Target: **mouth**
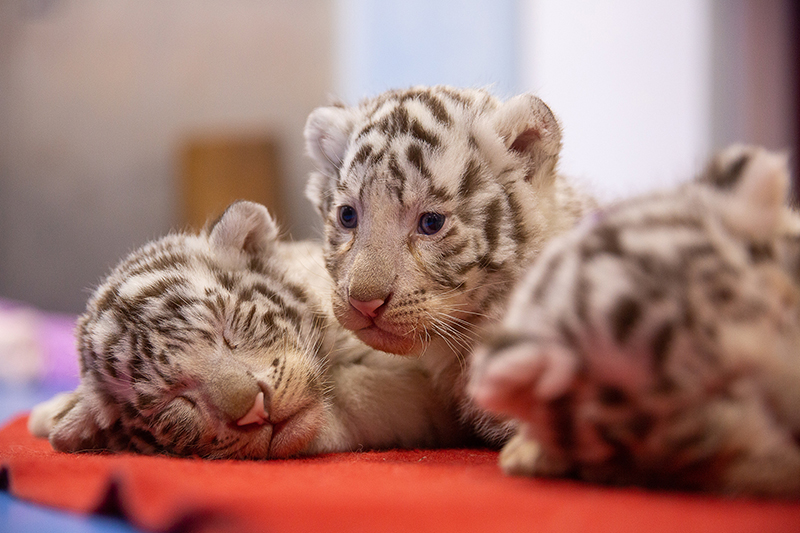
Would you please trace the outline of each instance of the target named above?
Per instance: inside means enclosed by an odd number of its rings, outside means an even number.
[[[335,316],[342,326],[351,331],[363,342],[374,349],[398,355],[408,355],[417,356],[422,353],[424,345],[413,331],[406,333],[408,324],[403,334],[394,333],[385,327],[391,327],[391,323],[385,323],[383,315],[376,317],[369,317],[359,312],[343,299],[334,298],[333,305]]]
[[[303,408],[288,418],[272,423],[272,432],[269,450],[269,458],[283,458],[293,456],[304,452],[308,447],[318,432],[322,423],[322,405],[316,403]]]
[[[371,325],[360,329],[355,332],[359,339],[366,344],[378,350],[399,355],[416,355],[416,351],[421,347],[415,337],[401,336],[382,329],[373,322]]]

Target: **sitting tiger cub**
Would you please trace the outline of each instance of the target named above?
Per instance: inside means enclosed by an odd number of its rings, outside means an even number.
[[[514,283],[549,238],[571,228],[594,203],[556,171],[561,147],[561,130],[557,118],[542,100],[526,93],[502,102],[484,90],[436,86],[388,91],[352,107],[333,105],[316,109],[308,118],[305,131],[307,150],[318,170],[311,175],[306,192],[323,218],[325,229],[325,263],[333,282],[333,310],[340,323],[372,348],[400,355],[420,356],[438,386],[460,410],[466,423],[492,445],[503,443],[512,426],[475,409],[464,392],[472,346],[486,325],[496,322],[502,312]]]
[[[800,217],[784,203],[789,182],[786,157],[757,148],[736,146],[718,155],[701,178],[676,190],[632,199],[610,206],[549,245],[516,289],[502,326],[478,352],[469,390],[479,405],[525,422],[501,453],[501,467],[510,474],[575,477],[598,482],[699,489],[732,494],[800,497]]]
[[[447,411],[418,362],[399,358],[390,359],[363,346],[331,318],[326,274],[319,244],[278,242],[278,230],[264,207],[247,201],[233,204],[211,229],[198,235],[174,234],[146,245],[122,261],[94,293],[76,327],[82,379],[78,388],[37,406],[28,421],[32,434],[49,438],[55,449],[69,452],[104,450],[217,458],[269,458],[363,448],[443,446],[462,442],[455,414]]]

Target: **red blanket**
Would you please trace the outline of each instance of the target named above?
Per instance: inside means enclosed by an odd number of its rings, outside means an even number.
[[[333,454],[306,459],[267,461],[215,461],[129,455],[86,454],[74,455],[54,452],[46,441],[32,438],[26,430],[26,419],[22,416],[0,430],[0,481],[18,498],[74,511],[118,513],[138,527],[159,531],[305,531],[492,532],[510,531],[569,532],[800,532],[800,503],[738,499],[734,500],[689,494],[652,492],[636,489],[615,489],[568,481],[508,478],[503,476],[496,465],[497,453],[483,450],[418,450]]]

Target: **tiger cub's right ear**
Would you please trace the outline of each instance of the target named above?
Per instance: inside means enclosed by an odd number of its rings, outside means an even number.
[[[277,225],[265,207],[258,203],[246,201],[240,201],[229,206],[219,220],[213,226],[210,231],[209,239],[212,245],[220,249],[241,251],[249,255],[257,256],[269,251],[277,240],[279,231]]]

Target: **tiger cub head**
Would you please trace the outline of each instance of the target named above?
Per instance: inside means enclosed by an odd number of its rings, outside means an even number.
[[[317,168],[308,182],[307,193],[324,220],[326,266],[334,281],[333,309],[341,324],[375,349],[400,354],[420,354],[432,337],[450,338],[453,345],[463,344],[463,332],[480,317],[492,314],[511,286],[520,268],[548,236],[569,226],[576,213],[558,202],[562,190],[555,173],[561,145],[561,129],[553,113],[537,96],[521,95],[502,103],[485,91],[436,86],[390,91],[351,107],[336,105],[316,109],[309,117],[305,129],[307,149]]]
[[[787,203],[789,175],[786,156],[754,147],[734,146],[717,155],[700,178],[675,189],[628,199],[606,207],[548,245],[515,289],[501,326],[476,350],[469,392],[481,408],[515,417],[526,424],[500,457],[506,472],[530,475],[574,475],[594,481],[687,487],[726,492],[800,496],[800,419],[796,407],[800,401],[800,219]]]
[[[145,245],[122,261],[92,295],[76,329],[82,380],[75,392],[62,395],[36,408],[29,421],[33,434],[48,436],[54,448],[62,451],[109,450],[225,458],[254,458],[283,457],[303,451],[318,431],[325,407],[323,363],[315,354],[320,338],[319,317],[310,294],[287,279],[285,266],[279,256],[278,230],[264,207],[247,201],[233,204],[213,227],[199,235],[174,234]]]

